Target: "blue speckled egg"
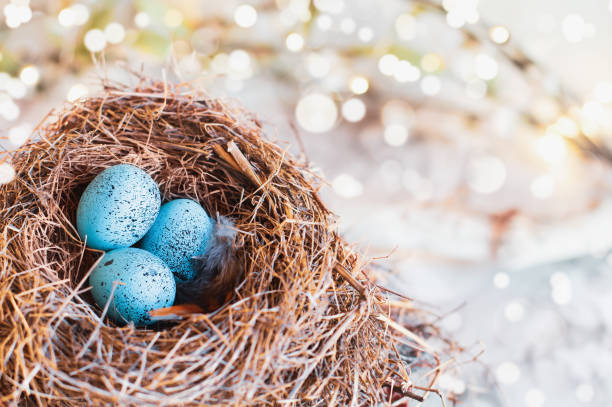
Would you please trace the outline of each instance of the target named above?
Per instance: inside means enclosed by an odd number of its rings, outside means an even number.
[[[209,245],[213,231],[213,225],[206,211],[195,201],[188,199],[176,199],[163,205],[155,222],[140,243],[140,247],[156,255],[164,261],[179,281],[188,281],[196,277],[192,257],[204,255]]]
[[[176,284],[172,273],[162,260],[149,252],[136,248],[122,248],[110,251],[106,253],[90,275],[89,280],[95,302],[103,309],[109,299],[114,281],[120,282],[115,290],[112,301],[109,306],[107,315],[117,324],[123,324],[131,320],[137,326],[149,325],[151,321],[147,313],[154,309],[171,306],[175,300],[176,290]]]
[[[81,238],[86,240],[88,246],[95,249],[108,250],[131,246],[143,237],[154,222],[159,211],[161,203],[159,188],[153,179],[141,169],[130,164],[120,164],[108,168],[96,176],[87,187],[81,197],[77,210],[77,229]]]

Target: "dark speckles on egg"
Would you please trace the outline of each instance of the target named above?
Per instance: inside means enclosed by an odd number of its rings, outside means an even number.
[[[140,243],[140,247],[160,257],[168,266],[178,280],[190,280],[196,275],[191,261],[191,257],[203,255],[208,248],[213,228],[212,223],[206,212],[197,202],[187,199],[177,199],[164,204],[161,208],[157,219]]]
[[[132,321],[138,326],[146,325],[151,322],[148,316],[148,310],[169,306],[173,304],[176,292],[175,280],[172,273],[162,260],[152,254],[138,248],[123,248],[110,251],[105,254],[102,261],[93,271],[89,279],[94,299],[100,308],[104,308],[109,298],[115,281],[122,283],[118,284],[111,304],[108,309],[108,316],[118,324],[128,321]]]
[[[121,164],[109,168],[96,176],[83,192],[77,211],[77,227],[79,234],[83,239],[87,236],[87,245],[93,248],[104,250],[109,250],[132,245],[142,238],[154,222],[161,204],[159,189],[151,177],[145,172],[137,167],[127,164]]]

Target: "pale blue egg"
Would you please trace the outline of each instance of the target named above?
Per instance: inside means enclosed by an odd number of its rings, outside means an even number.
[[[195,201],[188,199],[176,199],[163,205],[155,222],[139,244],[141,248],[151,252],[163,260],[174,274],[178,281],[188,281],[194,278],[196,274],[192,258],[198,256],[202,256],[208,249],[213,232],[213,225],[206,211]]]
[[[131,246],[143,237],[154,222],[159,211],[161,203],[159,188],[155,182],[146,172],[139,168],[128,164],[120,164],[108,168],[96,176],[86,188],[81,197],[77,210],[77,229],[81,238],[86,240],[87,245],[95,249],[108,250]]]
[[[148,325],[152,323],[149,317],[148,312],[154,309],[166,307],[173,305],[176,293],[176,284],[172,273],[162,260],[147,251],[136,248],[122,248],[107,252],[92,272],[89,278],[94,300],[103,310],[110,297],[114,281],[118,282],[108,309],[107,315],[117,324],[122,324],[131,321],[138,326]]]

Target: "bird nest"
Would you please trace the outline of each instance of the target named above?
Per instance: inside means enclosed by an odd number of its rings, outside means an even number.
[[[135,87],[106,82],[101,96],[83,99],[59,112],[52,112],[35,131],[33,141],[8,155],[18,175],[11,183],[0,186],[0,374],[1,404],[74,406],[111,404],[130,405],[275,405],[280,402],[310,405],[371,405],[427,395],[441,368],[437,353],[428,342],[438,334],[411,302],[394,296],[370,280],[371,266],[335,232],[335,218],[317,196],[318,178],[301,162],[264,137],[260,122],[250,113],[182,86],[141,79]],[[130,163],[144,169],[159,185],[163,200],[186,197],[199,201],[210,214],[231,217],[238,231],[236,259],[243,275],[225,304],[208,313],[195,313],[178,322],[146,329],[112,324],[92,300],[86,278],[103,253],[84,246],[75,229],[76,208],[84,187],[104,169],[119,163]],[[410,374],[416,365],[423,373],[419,383]]]

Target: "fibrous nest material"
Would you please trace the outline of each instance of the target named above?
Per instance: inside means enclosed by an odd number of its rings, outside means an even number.
[[[9,155],[18,175],[14,181],[0,187],[0,402],[12,405],[133,405],[137,406],[242,405],[378,405],[403,397],[419,399],[430,392],[415,385],[410,376],[413,367],[426,368],[424,387],[429,387],[441,370],[437,354],[424,338],[435,334],[410,302],[391,296],[367,277],[371,267],[337,234],[334,216],[316,195],[319,181],[304,164],[264,137],[262,127],[252,114],[186,87],[141,78],[132,87],[104,81],[102,95],[81,100],[49,115],[34,132],[33,141]],[[92,302],[86,277],[103,253],[85,247],[74,228],[76,207],[84,187],[102,170],[117,163],[130,163],[145,169],[159,185],[164,200],[186,197],[199,201],[211,215],[223,215],[235,221],[238,234],[236,261],[244,272],[229,301],[210,313],[193,315],[177,323],[153,329],[114,326]]]

